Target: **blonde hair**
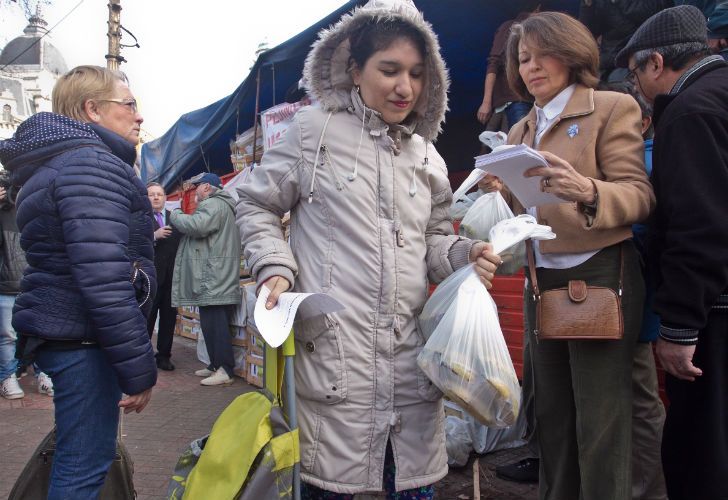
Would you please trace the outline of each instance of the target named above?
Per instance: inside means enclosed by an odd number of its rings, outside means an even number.
[[[568,67],[570,74],[569,83],[578,83],[594,89],[598,86],[599,51],[596,41],[588,29],[580,22],[569,15],[557,12],[541,12],[532,15],[523,21],[513,25],[508,39],[506,53],[506,72],[509,86],[521,99],[532,100],[531,96],[519,73],[519,42],[525,39],[531,46],[536,47],[541,54],[552,56]]]
[[[74,68],[62,76],[56,83],[52,92],[52,109],[54,113],[60,114],[87,123],[89,119],[84,110],[84,104],[89,100],[99,100],[112,97],[117,80],[128,84],[128,79],[123,72],[116,70],[110,70],[99,66],[85,65]]]

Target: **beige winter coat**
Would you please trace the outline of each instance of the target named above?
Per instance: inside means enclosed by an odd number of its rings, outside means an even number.
[[[437,135],[446,107],[447,79],[434,36],[417,13],[397,13],[425,32],[429,47],[429,93],[408,124],[388,127],[374,111],[364,107],[352,85],[332,85],[332,80],[349,78],[331,55],[353,24],[383,11],[362,8],[323,35],[307,61],[305,76],[321,106],[302,108],[281,142],[267,153],[247,184],[238,189],[237,219],[241,229],[245,255],[259,283],[277,274],[292,281],[296,292],[327,292],[347,306],[343,311],[295,324],[297,401],[300,427],[302,479],[316,486],[343,494],[381,490],[386,443],[390,440],[396,465],[396,489],[401,490],[432,484],[447,474],[442,396],[417,367],[416,358],[424,342],[415,320],[427,299],[428,279],[437,283],[466,262],[472,242],[454,235],[448,209],[452,196],[445,165],[430,141]],[[283,240],[279,217],[291,210],[290,244]]]

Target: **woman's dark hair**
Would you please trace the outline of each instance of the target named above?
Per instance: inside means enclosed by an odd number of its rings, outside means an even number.
[[[395,40],[404,38],[412,42],[424,59],[426,55],[426,42],[421,32],[414,26],[404,21],[397,19],[372,19],[356,29],[349,37],[350,47],[349,69],[353,68],[353,63],[361,69],[375,52],[388,49]]]
[[[570,76],[570,83],[578,83],[591,88],[597,88],[598,82],[599,50],[594,37],[582,23],[570,16],[557,12],[541,12],[532,15],[520,23],[513,24],[508,40],[506,52],[506,72],[509,85],[516,94],[523,99],[530,100],[531,97],[519,73],[518,44],[523,39],[544,54],[556,58],[569,68]]]

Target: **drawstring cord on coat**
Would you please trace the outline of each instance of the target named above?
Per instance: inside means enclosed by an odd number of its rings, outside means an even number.
[[[413,163],[413,167],[409,193],[410,196],[413,197],[417,194],[416,171],[416,163]],[[423,168],[427,168],[429,163],[428,152],[428,142],[425,142],[425,155],[423,161]]]
[[[325,133],[333,112],[329,112],[324,123],[318,143],[314,160],[313,169],[308,198],[308,203],[312,203],[313,199],[315,181],[320,154],[326,148],[323,144]],[[350,182],[355,180],[358,176],[358,160],[363,142],[366,114],[366,105],[364,107],[359,141],[355,158],[355,163],[353,171],[347,177]],[[416,179],[416,172],[417,166],[415,162],[413,165],[409,190],[409,196],[415,197],[418,191]],[[423,168],[427,168],[429,163],[428,152],[429,142],[425,141],[425,153],[423,161]],[[334,169],[337,179],[337,188],[341,190],[340,182],[338,179],[338,175]],[[325,156],[329,151],[324,151]]]
[[[323,127],[319,140],[317,147],[313,166],[313,170],[312,175],[308,199],[308,204],[312,203],[314,190],[314,186],[319,156],[322,146],[326,130],[330,119],[334,112],[329,112],[325,121]]]
[[[366,110],[366,106],[362,114],[362,121],[359,142],[355,158],[355,165],[352,173],[348,176],[348,180],[352,181],[356,179],[358,174],[358,160],[363,140],[364,130],[365,126]]]

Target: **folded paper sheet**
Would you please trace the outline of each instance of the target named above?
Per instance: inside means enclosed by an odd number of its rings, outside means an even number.
[[[279,347],[290,334],[294,319],[303,320],[317,315],[331,313],[344,309],[344,305],[329,295],[321,293],[293,293],[289,292],[281,294],[275,307],[270,310],[266,309],[265,304],[270,293],[269,289],[264,285],[260,289],[255,308],[254,315],[256,327],[267,344],[274,348]]]

